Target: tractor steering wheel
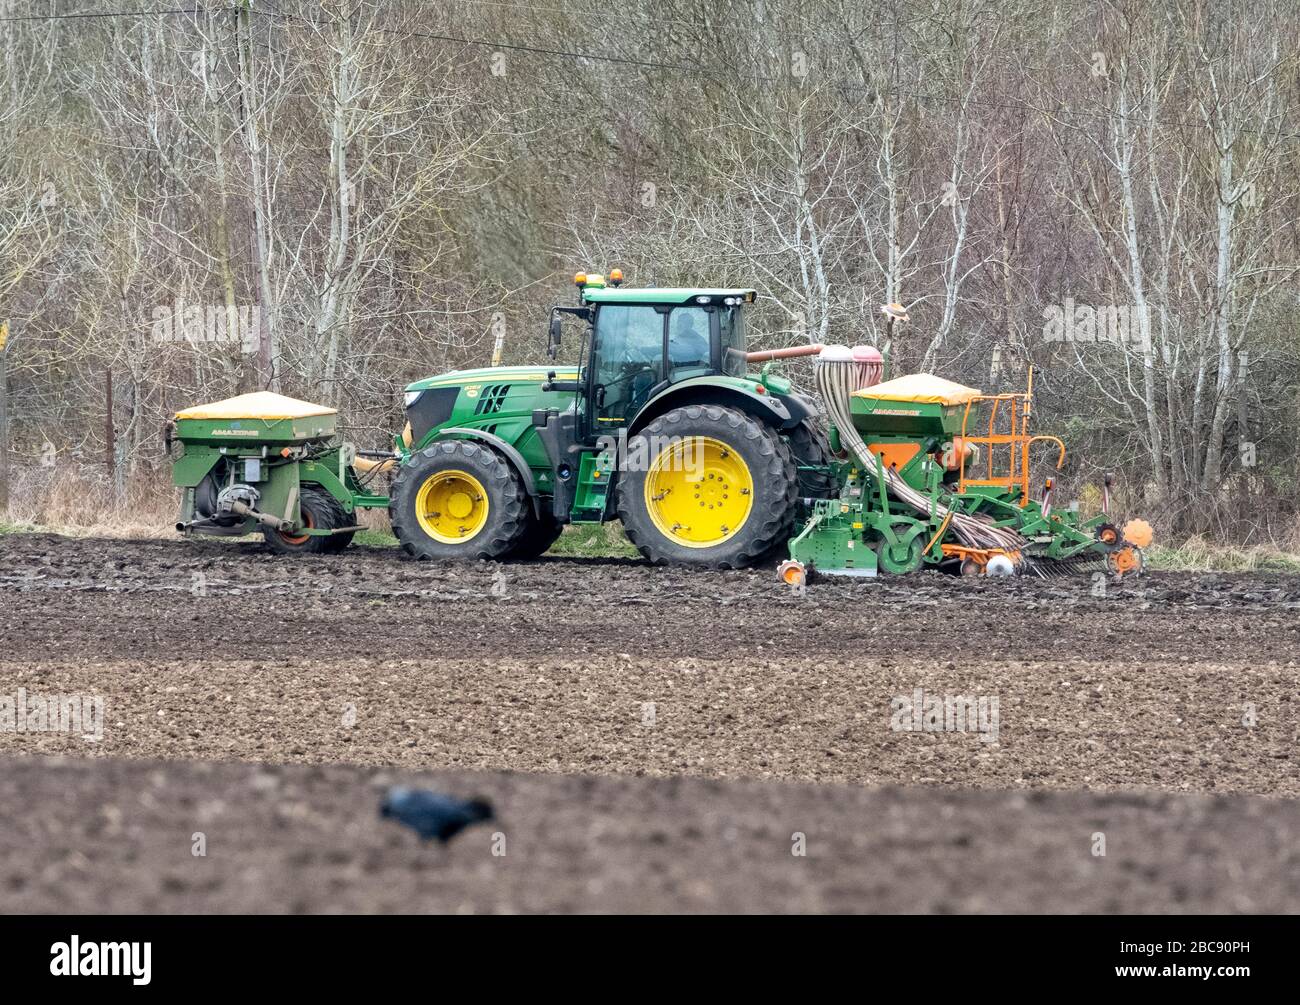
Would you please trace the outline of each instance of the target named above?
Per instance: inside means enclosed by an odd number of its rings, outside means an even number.
[[[628,372],[600,386],[607,389],[623,383],[628,382],[645,373],[649,372],[653,376],[656,372],[652,365],[646,364],[639,369]]]
[[[647,365],[653,365],[658,359],[662,352],[661,348],[653,349],[643,344],[635,344],[628,346],[628,350],[624,358],[630,363],[643,363]]]
[[[654,366],[646,364],[637,369],[632,370],[606,383],[597,385],[596,391],[598,395],[598,408],[603,409],[608,401],[607,393],[610,389],[626,383],[630,386],[630,382],[646,374],[651,374],[652,382],[656,372]],[[624,412],[633,411],[631,407],[635,400],[634,396],[630,396],[625,405]]]

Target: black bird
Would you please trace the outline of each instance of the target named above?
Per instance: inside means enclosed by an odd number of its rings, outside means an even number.
[[[475,823],[494,819],[493,807],[482,799],[465,800],[427,790],[399,787],[390,788],[381,802],[380,817],[392,818],[414,829],[425,842],[436,838],[444,844],[466,827]]]

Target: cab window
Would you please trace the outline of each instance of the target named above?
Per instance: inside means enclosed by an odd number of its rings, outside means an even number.
[[[612,427],[624,424],[646,401],[651,390],[663,380],[663,316],[650,305],[605,305],[599,309],[596,325],[596,367],[594,376],[597,401],[596,415],[599,426]]]
[[[721,358],[720,363],[722,371],[728,375],[743,377],[748,372],[745,355],[747,351],[743,309],[739,306],[720,308],[719,315],[719,323]]]
[[[709,372],[711,356],[711,341],[710,334],[711,312],[701,307],[680,307],[671,311],[668,318],[668,355],[671,380],[697,375],[690,371]]]

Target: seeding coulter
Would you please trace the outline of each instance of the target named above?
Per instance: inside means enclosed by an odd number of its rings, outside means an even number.
[[[789,545],[790,557],[779,569],[787,582],[803,582],[810,570],[847,575],[907,574],[927,564],[952,566],[965,575],[1029,573],[1046,576],[1103,569],[1120,576],[1142,572],[1142,548],[1151,543],[1151,528],[1142,520],[1131,521],[1121,530],[1109,521],[1109,480],[1102,513],[1085,519],[1074,509],[1053,506],[1053,477],[1046,477],[1035,499],[1030,491],[1031,447],[1040,442],[1051,449],[1057,471],[1065,464],[1065,445],[1054,436],[1031,433],[1032,379],[1026,392],[990,395],[925,373],[878,383],[835,346],[817,352],[816,382],[830,420],[830,481],[839,491],[808,501],[808,517]]]
[[[184,494],[178,529],[185,533],[245,534],[260,530],[277,552],[342,551],[357,531],[359,510],[385,507],[404,551],[422,559],[528,559],[547,551],[567,524],[619,520],[630,539],[651,562],[736,568],[774,560],[784,581],[803,584],[812,573],[848,575],[907,574],[931,564],[971,574],[1054,574],[1094,567],[1122,576],[1140,573],[1151,527],[1132,520],[1121,530],[1110,519],[1108,484],[1102,512],[1089,517],[1052,505],[1052,479],[1031,487],[1031,453],[1047,448],[1060,469],[1066,449],[1057,438],[1031,433],[1032,393],[988,395],[928,374],[912,374],[881,382],[885,361],[874,348],[813,345],[754,352],[747,347],[746,322],[756,291],[742,288],[625,288],[617,269],[608,277],[578,274],[576,303],[552,308],[547,354],[557,357],[566,320],[582,324],[577,366],[499,366],[451,372],[413,383],[406,390],[406,424],[389,451],[359,451],[340,441],[335,410],[269,393],[246,395],[178,412],[166,435],[181,444],[172,475]],[[813,356],[816,398],[781,373],[784,359]],[[888,306],[889,326],[908,320],[901,307]],[[391,475],[390,493],[372,488],[383,474]]]

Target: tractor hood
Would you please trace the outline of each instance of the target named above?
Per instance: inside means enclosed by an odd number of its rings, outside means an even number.
[[[578,379],[578,370],[572,366],[541,365],[537,366],[498,366],[452,371],[412,383],[406,388],[405,405],[413,447],[418,450],[445,428],[481,429],[511,445],[531,434],[534,412],[540,409],[564,409],[574,404],[575,392],[557,390],[546,383],[549,374],[554,373],[556,379],[572,383]]]
[[[551,365],[547,366],[502,366],[452,371],[411,383],[405,389],[410,392],[440,387],[458,386],[470,383],[494,382],[493,383],[533,381],[540,382],[545,380],[550,372],[554,371],[557,379],[572,380],[577,378],[577,368]]]

